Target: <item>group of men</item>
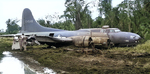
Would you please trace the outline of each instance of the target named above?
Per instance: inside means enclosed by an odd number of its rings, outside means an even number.
[[[14,41],[12,47],[12,49],[18,49],[26,51],[27,50],[26,45],[34,45],[35,44],[40,45],[40,43],[36,40],[36,36],[34,35],[32,35],[28,37],[24,35],[24,34],[23,32],[21,36],[14,36]]]

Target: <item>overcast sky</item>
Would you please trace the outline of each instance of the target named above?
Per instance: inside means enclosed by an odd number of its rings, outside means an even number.
[[[14,19],[18,18],[16,19],[21,20],[22,16],[22,12],[24,8],[29,8],[31,11],[35,19],[38,20],[40,18],[45,18],[46,15],[55,15],[53,14],[57,13],[57,15],[63,15],[63,11],[66,9],[64,5],[65,1],[66,0],[1,0],[0,5],[0,29],[2,29],[6,30],[7,26],[5,22],[9,19]],[[93,19],[98,16],[97,8],[91,8],[91,10],[93,13],[92,12],[92,17]],[[113,0],[112,2],[113,6],[116,6],[124,0]],[[84,0],[89,2],[92,1],[96,1],[94,0]],[[20,27],[21,25],[21,23],[17,23],[19,24]]]

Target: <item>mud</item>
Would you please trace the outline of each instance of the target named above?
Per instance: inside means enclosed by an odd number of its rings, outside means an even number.
[[[148,53],[143,53],[124,51],[118,51],[109,49],[101,50],[102,53],[100,53],[94,54],[96,53],[87,54],[80,52],[72,51],[66,51],[64,47],[62,47],[60,48],[52,49],[54,48],[48,49],[29,49],[29,50],[24,52],[16,51],[11,51],[16,54],[15,55],[13,55],[17,57],[29,64],[31,64],[31,67],[38,71],[40,71],[45,67],[51,68],[52,69],[58,73],[80,74],[88,74],[86,73],[95,74],[110,74],[114,73],[125,74],[133,74],[150,73],[150,54]],[[39,63],[32,62],[31,58],[32,58],[38,61]],[[81,49],[82,48],[78,48],[79,49]],[[76,51],[77,49],[76,47]],[[42,67],[39,67],[40,66]]]
[[[40,63],[39,62],[35,60],[31,57],[26,54],[23,53],[25,52],[19,51],[11,51],[12,55],[13,56],[17,58],[22,61],[32,69],[37,72],[42,73],[44,73],[43,69],[46,68],[44,66],[40,65]]]
[[[7,39],[1,39],[0,44],[1,42],[0,48],[2,51],[2,48],[13,53],[13,56],[18,57],[18,58],[31,66],[31,68],[35,69],[37,71],[44,72],[42,71],[44,67],[48,67],[48,68],[52,69],[59,74],[67,73],[70,74],[150,74],[150,48],[149,43],[150,45],[150,40],[146,41],[146,42],[135,47],[128,47],[120,48],[122,47],[117,48],[105,49],[97,49],[101,52],[99,53],[95,53],[91,52],[85,53],[82,51],[80,51],[86,48],[81,48],[69,46],[65,47],[55,48],[46,48],[35,46],[30,47],[26,48],[29,50],[25,51],[13,51],[9,50],[11,47],[12,42],[11,42]],[[65,50],[68,49],[70,50]]]

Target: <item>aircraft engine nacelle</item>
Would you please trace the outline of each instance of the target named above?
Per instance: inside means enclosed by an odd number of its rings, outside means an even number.
[[[92,37],[92,43],[96,46],[97,46],[107,47],[108,42],[108,38],[106,37],[107,38],[103,37]]]
[[[95,44],[105,44],[107,41],[107,39],[99,37],[92,37],[92,42]]]
[[[72,37],[74,45],[77,46],[81,47],[79,46],[83,47],[87,47],[91,45],[90,44],[92,40],[90,36],[75,36],[73,37]]]

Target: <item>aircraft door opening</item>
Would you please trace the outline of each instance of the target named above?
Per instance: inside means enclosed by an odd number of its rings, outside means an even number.
[[[54,33],[50,33],[49,36],[53,37],[54,35]]]

